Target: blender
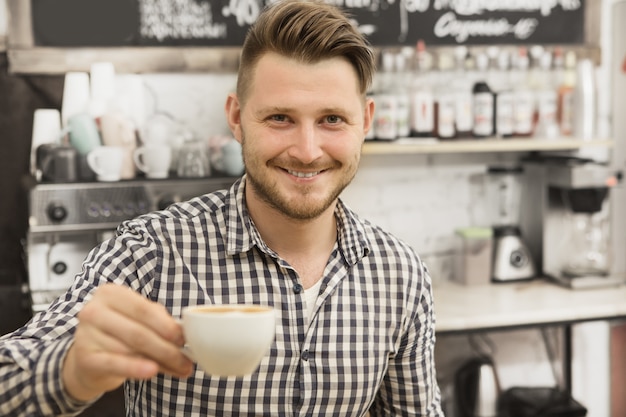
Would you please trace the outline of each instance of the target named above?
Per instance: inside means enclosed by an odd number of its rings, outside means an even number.
[[[492,282],[506,282],[531,279],[535,277],[535,266],[529,250],[523,239],[519,225],[520,215],[521,189],[521,178],[523,171],[521,167],[494,166],[488,168],[487,175],[488,186],[487,190],[492,213],[494,243],[493,247],[492,274]]]

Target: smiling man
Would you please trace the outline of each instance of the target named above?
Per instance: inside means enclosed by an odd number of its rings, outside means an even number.
[[[242,142],[250,187],[246,194],[250,206],[260,199],[288,217],[310,221],[330,210],[331,215],[339,195],[354,177],[357,169],[364,131],[370,127],[373,113],[373,101],[365,101],[359,90],[355,71],[348,61],[339,57],[331,58],[312,64],[299,62],[273,52],[269,52],[257,62],[254,79],[264,81],[253,83],[245,99],[240,100],[234,94],[229,97],[226,107],[229,124],[237,139]]]
[[[338,198],[357,172],[363,140],[372,123],[374,103],[365,96],[374,72],[373,53],[365,40],[338,9],[320,2],[285,0],[266,8],[245,38],[236,92],[228,96],[224,111],[233,134],[242,145],[246,174],[229,189],[209,194],[122,223],[115,237],[92,250],[68,292],[24,327],[0,340],[0,415],[68,415],[80,412],[105,392],[125,384],[127,415],[244,416],[305,416],[309,415],[370,416],[442,416],[434,363],[435,336],[431,281],[420,259],[408,245],[354,213]],[[250,303],[274,306],[277,316],[275,341],[256,371],[244,377],[215,377],[205,373],[180,352],[185,339],[178,320],[184,307],[202,304]]]

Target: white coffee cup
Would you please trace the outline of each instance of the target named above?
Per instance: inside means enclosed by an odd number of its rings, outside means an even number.
[[[59,143],[61,138],[61,118],[59,110],[50,108],[43,108],[34,110],[34,112],[31,145],[30,164],[30,171],[34,176],[36,172],[36,151],[39,146],[43,144],[50,144]]]
[[[98,181],[109,182],[119,181],[121,178],[121,173],[123,164],[124,152],[124,148],[113,146],[100,146],[89,152],[87,156],[87,162],[89,166],[96,174]]]
[[[145,173],[147,178],[157,179],[158,178],[167,178],[172,158],[172,152],[169,145],[148,145],[135,149],[133,154],[133,158],[136,165],[139,169]]]
[[[61,112],[62,126],[65,127],[72,116],[83,113],[88,112],[91,97],[90,92],[90,87],[89,74],[86,72],[69,72],[65,74],[63,92]]]
[[[90,67],[90,86],[91,98],[95,100],[100,100],[106,103],[113,99],[116,93],[116,72],[114,64],[111,62],[102,61],[104,62],[93,62]]]
[[[244,304],[229,304],[227,305],[209,305],[190,307],[183,310],[182,317],[182,322],[186,343],[184,350],[206,373],[215,376],[244,376],[254,373],[274,340],[276,324],[275,310],[268,306]]]

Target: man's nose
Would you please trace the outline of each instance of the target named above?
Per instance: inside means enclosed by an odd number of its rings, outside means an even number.
[[[315,126],[305,125],[301,125],[293,139],[293,143],[289,151],[290,156],[296,158],[304,163],[310,163],[321,157],[323,153],[321,146],[321,141],[320,132],[317,131]]]

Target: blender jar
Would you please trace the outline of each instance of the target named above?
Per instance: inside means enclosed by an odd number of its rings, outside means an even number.
[[[489,209],[491,213],[491,221],[495,229],[504,226],[518,226],[520,211],[521,187],[521,175],[523,172],[522,168],[518,166],[509,167],[505,166],[498,166],[496,167],[489,167],[487,173],[487,200],[490,205]]]

